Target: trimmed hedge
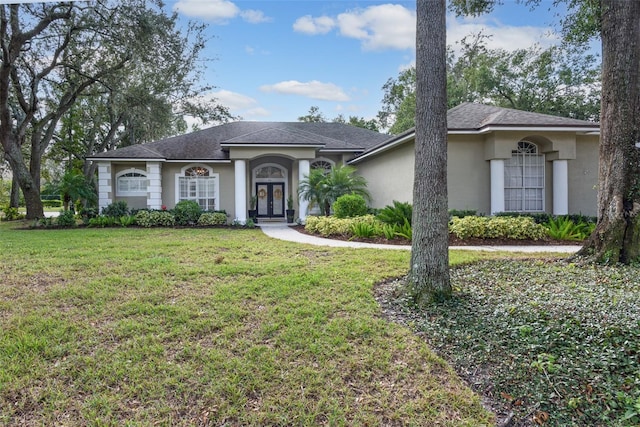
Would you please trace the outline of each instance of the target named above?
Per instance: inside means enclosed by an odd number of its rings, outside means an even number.
[[[470,238],[479,238],[483,239],[492,238],[504,238],[522,240],[526,239],[537,240],[543,239],[548,236],[547,228],[542,225],[535,222],[533,218],[525,216],[515,217],[488,217],[468,216],[463,218],[453,217],[449,224],[449,231],[457,237],[461,239]]]
[[[62,206],[62,201],[57,199],[46,200],[42,199],[44,200],[41,200],[43,207],[54,208],[61,208]]]
[[[201,214],[197,221],[197,225],[200,226],[226,225],[227,221],[227,216],[225,213],[217,212],[206,212]]]
[[[347,237],[353,236],[353,229],[357,223],[367,223],[373,226],[381,229],[382,225],[373,215],[366,215],[352,218],[338,218],[334,216],[307,216],[306,221],[305,230],[311,233],[319,234],[325,237],[336,235]]]

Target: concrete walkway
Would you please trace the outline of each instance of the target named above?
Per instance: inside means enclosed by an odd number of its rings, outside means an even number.
[[[276,239],[319,246],[361,248],[389,249],[394,250],[410,250],[412,246],[406,245],[394,245],[378,244],[349,241],[335,240],[313,236],[301,233],[283,223],[266,223],[258,225],[266,235]],[[518,246],[514,245],[512,246],[451,246],[450,249],[461,250],[492,251],[525,252],[529,253],[540,252],[569,253],[576,253],[582,246]]]

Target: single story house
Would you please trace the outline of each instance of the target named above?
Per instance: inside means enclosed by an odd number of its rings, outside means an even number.
[[[297,196],[298,183],[314,168],[329,168],[337,164],[352,164],[367,180],[373,207],[383,207],[395,200],[412,201],[415,133],[413,129],[394,137],[339,123],[265,122],[240,122],[220,125],[188,134],[102,153],[89,158],[98,165],[99,208],[103,208],[114,201],[125,200],[131,208],[172,208],[179,200],[195,200],[206,210],[224,210],[234,219],[245,222],[251,198],[256,197],[259,218],[284,219],[287,197],[292,196],[297,214],[303,221],[308,213],[308,202]],[[473,209],[486,214],[507,211],[595,214],[598,165],[599,124],[591,122],[471,103],[465,103],[448,110],[448,188],[450,209]]]

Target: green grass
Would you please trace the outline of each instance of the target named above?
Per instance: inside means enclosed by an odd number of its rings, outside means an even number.
[[[269,239],[257,230],[191,229],[126,229],[12,230],[13,224],[1,223],[0,236],[0,424],[53,425],[431,425],[467,426],[492,425],[494,416],[483,409],[479,397],[468,389],[446,363],[429,350],[424,341],[406,328],[384,320],[371,290],[376,282],[406,273],[410,255],[404,251],[359,250],[312,247]],[[464,254],[465,261],[481,258],[483,254]]]
[[[638,426],[640,421],[640,271],[637,266],[585,266],[559,261],[530,260],[526,261],[496,260],[473,263],[452,268],[454,299],[444,304],[417,311],[390,288],[381,300],[386,311],[403,312],[402,318],[423,335],[429,344],[453,364],[456,370],[479,390],[515,414],[513,426],[535,425],[536,420],[546,426]]]

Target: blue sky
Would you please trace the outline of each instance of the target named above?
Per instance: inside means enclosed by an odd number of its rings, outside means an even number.
[[[330,119],[340,114],[374,118],[380,108],[383,84],[415,61],[415,1],[384,2],[372,0],[287,1],[169,0],[166,8],[179,12],[181,18],[205,22],[212,39],[208,42],[205,55],[216,60],[208,63],[204,80],[217,88],[208,96],[214,96],[234,114],[246,120],[277,121],[294,121],[315,105]],[[511,50],[539,43],[544,46],[559,42],[553,31],[555,19],[552,2],[544,0],[533,12],[524,4],[507,0],[493,14],[478,18],[457,18],[452,15],[447,16],[447,43],[453,45],[464,36],[482,29],[484,33],[494,35],[490,45]]]
[[[216,98],[234,114],[246,120],[275,121],[295,121],[313,106],[318,106],[329,120],[339,115],[374,118],[380,109],[384,82],[415,62],[415,1],[339,0],[269,0],[253,1],[231,0],[165,0],[167,11],[177,11],[185,24],[189,20],[207,23],[209,38],[203,56],[214,60],[207,62],[202,82],[216,87],[208,96]],[[553,31],[556,11],[551,0],[545,0],[533,11],[520,1],[504,0],[504,4],[497,7],[494,13],[477,18],[457,18],[450,14],[447,18],[447,42],[455,48],[456,42],[468,34],[480,31],[494,35],[489,45],[510,50],[530,46],[535,43],[545,46],[559,42]]]

